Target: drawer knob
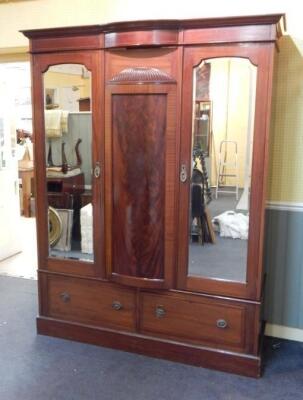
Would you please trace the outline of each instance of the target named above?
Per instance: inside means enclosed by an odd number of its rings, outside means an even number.
[[[121,310],[123,308],[121,303],[118,301],[113,301],[112,306],[113,309],[117,311]]]
[[[180,174],[180,181],[183,183],[185,183],[187,179],[187,169],[185,164],[183,164],[181,165]]]
[[[156,307],[155,314],[157,318],[162,318],[166,315],[166,311],[164,307],[164,306],[160,305]]]
[[[217,327],[223,329],[227,328],[228,324],[226,320],[222,319],[218,319],[216,323]]]
[[[96,162],[94,170],[94,175],[97,180],[100,177],[101,173],[101,167],[99,162]]]
[[[60,294],[60,299],[61,297],[62,301],[66,303],[70,301],[70,294],[66,292],[64,292]]]

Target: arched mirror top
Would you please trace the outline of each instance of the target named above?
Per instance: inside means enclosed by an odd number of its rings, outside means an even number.
[[[258,65],[257,61],[256,60],[255,61],[253,56],[247,57],[249,56],[235,56],[221,55],[223,56],[209,57],[206,59],[200,59],[194,66],[194,68],[199,67],[203,64],[206,63],[211,63],[212,61],[223,60],[231,60],[229,61],[236,60],[240,63],[242,62],[247,64],[248,66],[248,63],[252,65],[250,66],[254,66],[257,67]]]
[[[87,73],[91,74],[91,69],[84,61],[83,63],[68,61],[70,62],[55,62],[50,64],[49,62],[45,63],[42,63],[45,65],[42,65],[41,70],[42,73],[46,73],[50,71],[63,72],[63,71],[67,73],[68,74],[75,74],[80,75],[80,70],[84,69]]]
[[[86,111],[90,111],[90,101],[91,95],[91,72],[87,69],[85,65],[76,63],[64,63],[62,64],[56,64],[48,66],[47,70],[43,73],[44,80],[45,109],[48,110],[58,108],[66,110],[70,112]],[[84,99],[88,100],[85,110],[81,109],[81,101],[83,105]]]

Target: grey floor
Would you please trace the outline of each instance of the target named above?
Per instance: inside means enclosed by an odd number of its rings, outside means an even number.
[[[216,190],[212,189],[212,200],[209,204],[208,207],[211,213],[212,217],[214,217],[228,210],[236,210],[236,207],[239,201],[240,200],[236,200],[236,198],[235,194],[226,193],[228,194],[220,193],[218,193],[218,197],[216,200],[215,195],[215,191]],[[239,189],[239,193],[238,198],[240,199],[243,192],[243,189]],[[239,210],[237,211],[245,213],[244,211]],[[234,190],[234,187],[230,189]]]
[[[222,238],[217,234],[215,244],[205,243],[203,246],[198,243],[190,243],[189,250],[189,275],[200,276],[211,278],[217,278],[231,281],[246,282],[247,247],[247,241],[238,239],[226,238]],[[238,202],[234,194],[230,194],[218,193],[218,199],[215,199],[214,189],[212,192],[213,200],[208,204],[208,209],[212,218],[226,211],[235,210]],[[239,200],[243,192],[239,189]]]
[[[35,317],[37,313],[37,298],[36,281],[9,277],[0,276],[0,400],[152,400],[298,400],[303,398],[303,344],[298,342],[266,340],[266,366],[263,378],[257,380],[166,361],[79,343],[37,335],[35,331]]]
[[[189,275],[202,276],[210,278],[218,278],[226,280],[241,282],[246,282],[247,248],[247,241],[243,240],[228,238],[221,238],[217,234],[216,242],[215,244],[205,243],[203,246],[198,243],[191,243],[189,249]]]
[[[52,257],[65,258],[69,259],[85,261],[89,262],[91,261],[92,263],[94,259],[92,254],[90,254],[84,253],[79,250],[64,251],[53,249],[51,249],[50,256]]]

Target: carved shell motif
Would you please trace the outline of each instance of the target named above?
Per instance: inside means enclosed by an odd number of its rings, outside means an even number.
[[[112,78],[109,82],[112,84],[129,84],[158,83],[176,83],[175,79],[174,79],[169,75],[165,72],[161,71],[157,68],[139,67],[129,68],[123,70]]]

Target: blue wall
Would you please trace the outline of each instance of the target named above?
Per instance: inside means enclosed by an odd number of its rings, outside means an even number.
[[[265,268],[267,275],[266,281],[265,304],[265,318],[269,323],[303,329],[303,211],[292,211],[268,209],[266,212],[265,261]]]

